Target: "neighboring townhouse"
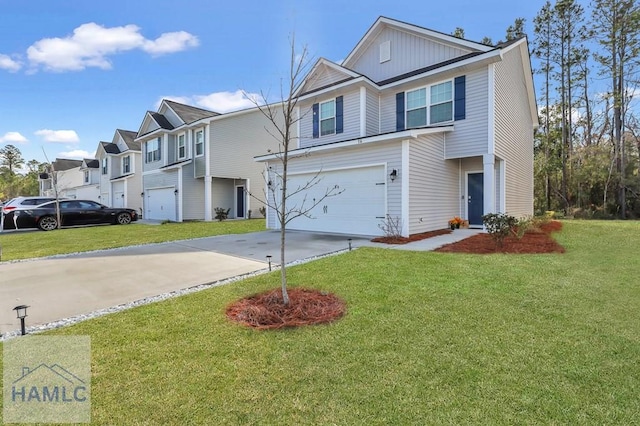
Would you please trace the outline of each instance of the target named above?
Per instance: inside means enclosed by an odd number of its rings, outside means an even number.
[[[143,201],[142,196],[142,156],[139,142],[135,140],[137,133],[133,131],[117,129],[111,142],[100,142],[96,151],[96,158],[98,162],[100,178],[99,182],[100,202],[111,207],[127,207],[142,212]]]
[[[468,219],[471,226],[482,227],[482,215],[491,212],[504,212],[516,216],[533,215],[533,131],[539,125],[526,37],[493,47],[481,44],[381,16],[341,64],[322,59],[317,61],[298,90],[298,146],[290,154],[288,188],[299,188],[318,174],[323,180],[314,187],[290,197],[288,205],[297,205],[321,197],[329,187],[344,191],[335,197],[327,198],[311,212],[311,218],[302,216],[289,223],[288,228],[294,229],[368,235],[382,235],[380,226],[387,217],[399,220],[403,236],[444,228],[454,215]],[[275,154],[261,155],[256,159],[277,172],[281,166]],[[278,224],[272,211],[267,213],[268,228],[277,228]]]
[[[53,185],[55,181],[57,190],[59,198],[65,198],[86,199],[95,201],[99,200],[98,178],[97,173],[97,164],[96,160],[90,159],[79,160],[67,159],[56,159],[52,165],[53,172],[46,174],[47,178],[39,181],[41,196],[55,196],[55,191]]]
[[[137,141],[141,143],[144,156],[143,172],[144,218],[175,221],[197,220],[214,221],[216,208],[224,209],[232,219],[259,217],[259,208],[263,206],[265,198],[263,166],[253,160],[254,156],[274,150],[278,143],[266,132],[271,125],[258,108],[254,108],[222,115],[217,113],[167,100],[163,100],[157,112],[147,112],[139,131]]]

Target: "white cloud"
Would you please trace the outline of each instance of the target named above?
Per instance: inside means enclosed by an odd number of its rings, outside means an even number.
[[[10,72],[16,72],[21,69],[22,65],[22,64],[12,59],[8,56],[3,54],[0,54],[0,69],[4,69]]]
[[[196,47],[199,45],[199,41],[197,37],[184,31],[165,33],[155,40],[146,40],[143,46],[142,45],[143,50],[155,56],[182,51],[190,47]]]
[[[18,132],[8,132],[4,134],[6,135],[0,137],[0,143],[6,143],[10,144],[17,143],[27,143],[28,141],[25,137]]]
[[[58,158],[77,159],[94,158],[95,156],[95,150],[92,154],[87,151],[83,150],[70,150],[72,151],[63,152],[59,152],[56,157]]]
[[[107,28],[92,22],[81,25],[74,30],[73,34],[64,38],[46,38],[38,41],[27,49],[27,55],[33,68],[41,67],[50,71],[78,71],[90,67],[105,69],[111,69],[110,56],[131,50],[140,49],[155,56],[181,51],[199,44],[198,38],[184,31],[167,33],[162,34],[155,40],[146,39],[140,32],[140,28],[132,24],[124,26]]]
[[[35,134],[42,137],[46,142],[59,143],[79,143],[79,138],[77,134],[74,130],[55,130],[43,129],[35,132]]]

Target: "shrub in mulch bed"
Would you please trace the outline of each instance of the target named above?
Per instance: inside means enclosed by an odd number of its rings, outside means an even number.
[[[434,237],[439,235],[448,234],[452,232],[450,229],[442,229],[438,230],[415,234],[411,235],[408,237],[392,237],[388,236],[380,237],[376,237],[370,241],[375,242],[390,244],[408,244],[406,243],[422,240],[428,238]]]
[[[559,232],[562,228],[562,223],[558,221],[551,221],[542,224],[535,228],[526,231],[521,239],[511,236],[505,238],[501,247],[496,244],[492,237],[488,234],[478,234],[458,242],[446,245],[435,250],[438,252],[482,254],[501,253],[529,254],[552,253],[564,253],[565,249],[554,240],[549,234],[553,232]]]
[[[288,289],[289,305],[283,305],[281,289],[272,290],[239,300],[229,305],[226,310],[227,317],[231,320],[250,327],[260,329],[275,329],[289,327],[294,327],[332,322],[342,317],[347,309],[344,301],[333,294],[317,290],[301,288]]]

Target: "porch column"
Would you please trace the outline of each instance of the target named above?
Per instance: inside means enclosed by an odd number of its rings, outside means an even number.
[[[204,209],[205,207],[204,217],[205,221],[213,221],[212,206],[212,187],[211,164],[211,157],[212,143],[211,139],[212,135],[211,128],[211,124],[207,124],[205,127],[205,142],[204,146],[205,152],[205,169],[204,184],[205,188],[204,201]]]
[[[484,214],[492,213],[496,213],[495,204],[495,156],[492,154],[483,154],[483,195],[484,199],[483,208]]]

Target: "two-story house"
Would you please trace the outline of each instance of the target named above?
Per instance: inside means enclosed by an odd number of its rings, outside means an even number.
[[[147,112],[142,123],[136,140],[141,144],[143,153],[143,173],[144,217],[148,219],[178,221],[195,220],[214,221],[216,208],[224,209],[232,219],[248,218],[250,209],[253,217],[259,216],[258,209],[264,204],[259,200],[264,200],[264,186],[263,167],[252,159],[254,155],[265,152],[276,144],[272,141],[265,141],[266,131],[270,123],[257,108],[222,115],[214,112],[164,99],[156,112]]]
[[[137,133],[132,131],[117,129],[114,134],[111,142],[99,142],[96,152],[96,159],[99,165],[99,174],[100,202],[111,207],[127,207],[142,211],[142,164],[140,143],[135,140]]]
[[[317,175],[322,179],[318,185],[290,197],[288,205],[298,205],[322,196],[330,187],[342,191],[339,195],[327,198],[311,212],[311,217],[301,216],[291,222],[287,228],[366,235],[382,235],[381,225],[388,216],[399,222],[404,236],[444,228],[454,215],[469,219],[471,226],[482,226],[482,215],[491,212],[504,212],[516,216],[533,215],[533,133],[537,125],[537,113],[527,41],[523,38],[496,46],[488,46],[381,16],[340,65],[322,58],[316,62],[297,91],[299,116],[297,148],[290,152],[288,188],[301,188]],[[282,167],[275,153],[257,157],[275,177]],[[273,212],[268,212],[267,224],[270,229],[279,227]]]
[[[63,198],[86,199],[95,201],[99,201],[99,196],[97,169],[97,162],[93,159],[76,160],[74,159],[63,159],[57,158],[52,164],[52,169],[49,173],[43,174],[48,178],[39,180],[40,196],[55,196],[55,190],[53,186],[55,183],[59,198]]]

